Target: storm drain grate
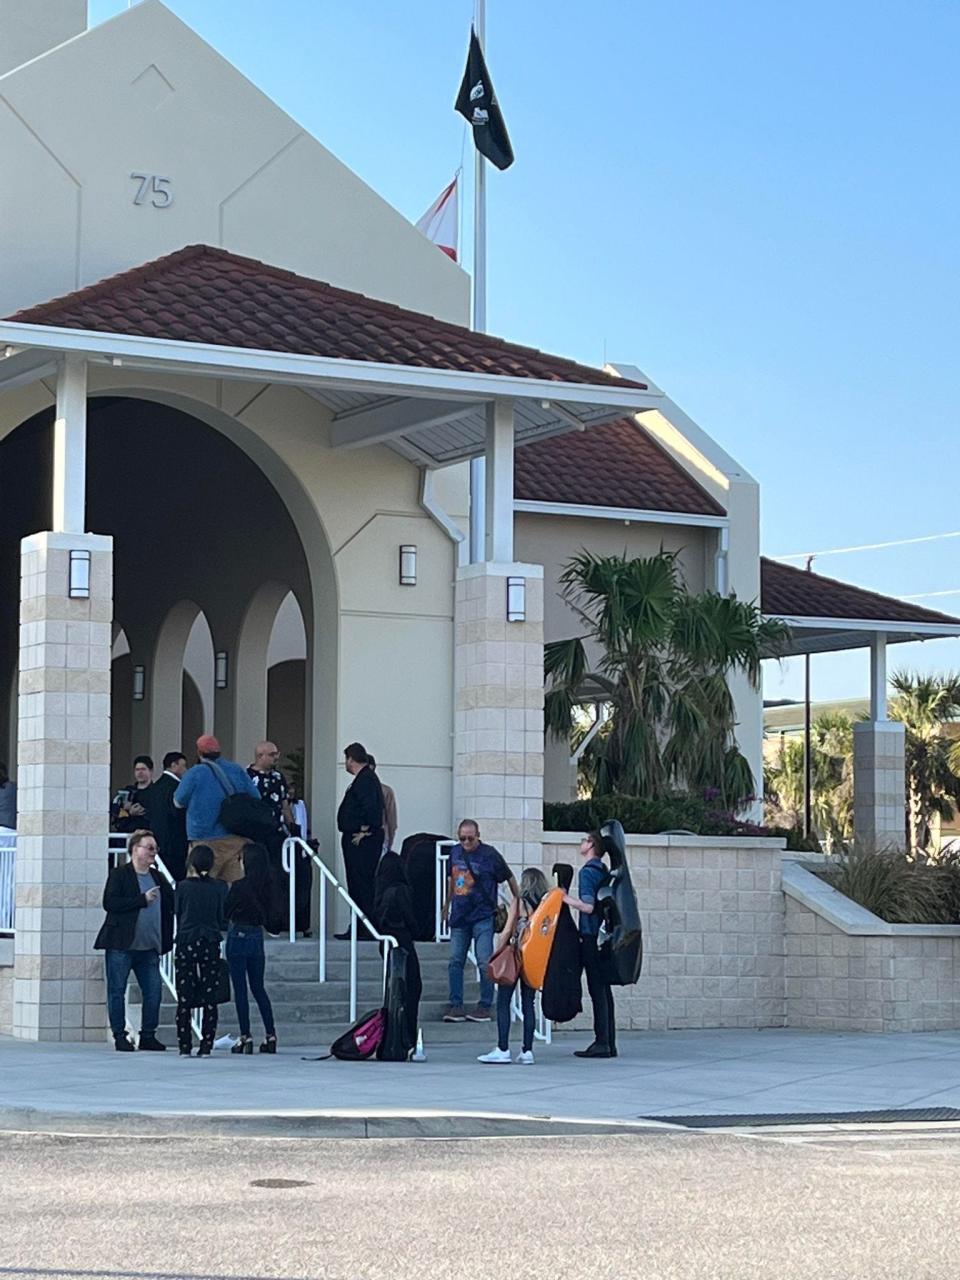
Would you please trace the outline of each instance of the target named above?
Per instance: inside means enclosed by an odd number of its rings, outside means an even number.
[[[279,1178],[264,1178],[252,1180],[249,1185],[254,1187],[270,1189],[285,1189],[296,1188],[314,1185],[312,1182],[302,1180]]]
[[[960,1109],[949,1107],[932,1107],[907,1109],[841,1112],[777,1113],[706,1115],[643,1116],[638,1118],[692,1128],[725,1128],[850,1123],[894,1124],[904,1122],[933,1122],[960,1121]]]

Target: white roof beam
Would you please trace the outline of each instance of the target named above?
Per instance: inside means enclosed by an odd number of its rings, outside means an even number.
[[[448,399],[463,397],[486,399],[496,396],[616,408],[634,412],[659,407],[664,397],[634,387],[555,381],[548,379],[445,369],[253,349],[0,321],[0,345],[25,346],[56,353],[75,353],[125,367],[234,379],[269,381],[322,390],[358,391],[373,394]]]
[[[444,425],[475,412],[482,401],[451,401],[388,397],[367,405],[335,414],[330,430],[330,442],[333,449],[351,449],[368,446],[407,432]]]
[[[0,360],[0,389],[9,391],[28,385],[52,374],[57,371],[57,360],[51,357],[44,351],[27,348],[8,347]]]

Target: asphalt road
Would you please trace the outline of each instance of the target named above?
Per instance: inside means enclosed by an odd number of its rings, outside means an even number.
[[[737,1137],[661,1130],[635,1137],[414,1141],[184,1138],[163,1139],[0,1134],[0,1277],[227,1280],[409,1280],[612,1277],[669,1280],[706,1277],[768,1280],[819,1277],[919,1280],[956,1276],[960,1140],[955,1131]],[[304,1185],[256,1185],[274,1180]]]

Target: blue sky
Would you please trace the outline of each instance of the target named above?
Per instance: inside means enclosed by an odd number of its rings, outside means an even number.
[[[779,554],[886,541],[960,529],[951,494],[960,469],[960,289],[960,182],[958,178],[960,6],[953,0],[810,0],[802,7],[777,0],[594,0],[589,5],[545,0],[488,0],[487,58],[518,157],[513,169],[490,178],[488,309],[490,331],[596,364],[606,357],[639,364],[762,482],[763,551]],[[464,127],[451,108],[463,67],[473,0],[282,0],[167,0],[170,7],[402,212],[417,218],[460,164]],[[823,558],[817,569],[894,595],[960,589],[960,538],[879,552]],[[814,658],[813,697],[859,696],[867,690],[866,659],[857,654]],[[893,649],[891,665],[960,666],[960,641]],[[791,663],[767,672],[767,697],[800,694],[800,670]],[[127,0],[90,0],[91,23],[124,10]],[[918,602],[960,614],[960,594]]]

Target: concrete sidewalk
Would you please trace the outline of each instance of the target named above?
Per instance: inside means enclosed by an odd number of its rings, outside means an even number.
[[[582,1036],[559,1035],[551,1046],[537,1044],[535,1067],[478,1065],[476,1045],[427,1045],[428,1061],[420,1064],[304,1062],[310,1050],[290,1049],[275,1056],[236,1057],[219,1050],[210,1060],[180,1059],[176,1053],[120,1055],[106,1045],[33,1044],[0,1037],[0,1128],[122,1129],[136,1133],[235,1132],[366,1136],[504,1134],[570,1128],[576,1131],[629,1127],[663,1116],[830,1112],[960,1106],[960,1032],[889,1035],[850,1034],[789,1030],[741,1031],[623,1033],[618,1060],[593,1062],[574,1059],[571,1051],[586,1042]]]

